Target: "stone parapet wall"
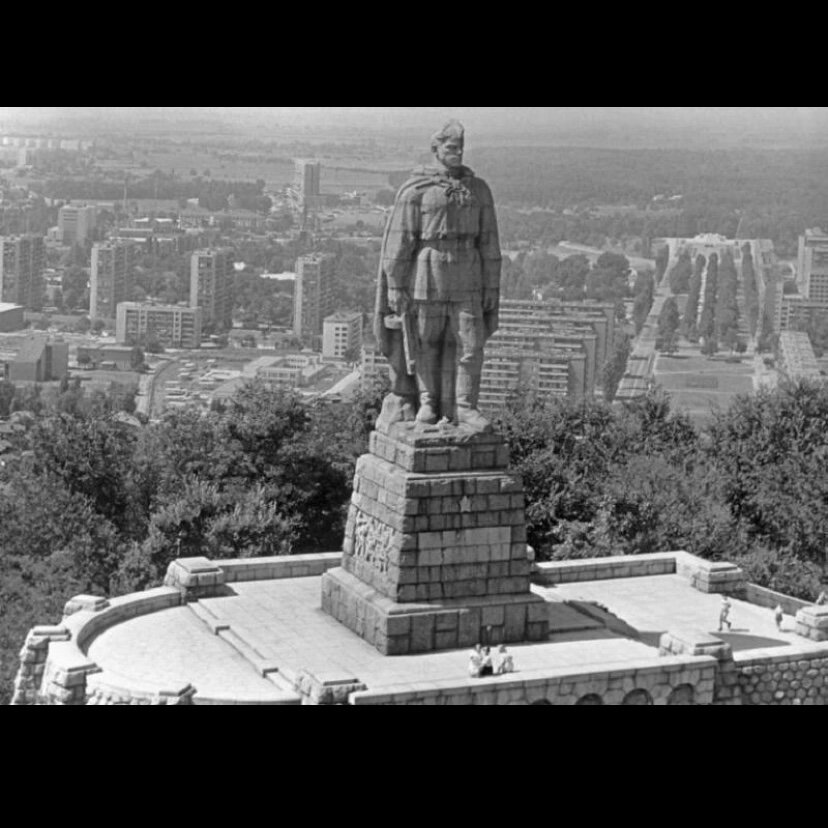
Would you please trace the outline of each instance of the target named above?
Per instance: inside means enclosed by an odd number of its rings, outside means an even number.
[[[69,631],[64,626],[39,626],[32,629],[28,634],[20,654],[20,665],[14,684],[14,691],[12,705],[32,705],[38,703],[38,697],[43,680],[51,642],[61,642],[68,641],[70,637]]]
[[[748,582],[746,586],[744,597],[749,603],[773,609],[778,605],[782,607],[784,613],[795,616],[800,609],[811,606],[811,602],[804,601]]]
[[[632,577],[640,577],[669,574],[677,574],[689,580],[692,586],[702,592],[743,595],[747,585],[743,571],[731,563],[706,560],[682,551],[663,553],[619,556],[538,563],[534,565],[532,580],[540,585]]]
[[[330,569],[341,566],[342,552],[324,553],[276,557],[223,560],[215,562],[224,574],[224,584],[248,581],[273,580],[306,577],[318,577]]]
[[[735,654],[732,665],[720,671],[717,677],[715,704],[768,705],[828,705],[828,649],[785,647]]]
[[[620,556],[535,563],[533,571],[532,581],[542,585],[633,577],[641,577],[676,573],[676,556],[681,553],[671,552],[630,556]]]
[[[828,606],[809,605],[800,609],[795,615],[795,629],[797,634],[803,637],[817,642],[828,641]]]
[[[176,589],[161,588],[109,600],[95,596],[82,595],[68,600],[62,624],[56,627],[35,627],[29,634],[21,654],[21,665],[16,678],[13,704],[82,705],[87,703],[89,678],[100,672],[100,668],[86,656],[84,649],[93,638],[109,628],[129,619],[179,605],[182,596]]]
[[[365,691],[352,693],[350,704],[413,705],[500,705],[653,704],[710,704],[713,699],[717,662],[709,657],[663,658],[603,665],[596,670],[579,670],[563,669],[524,672],[477,680],[437,681],[425,686],[403,686],[393,691]]]

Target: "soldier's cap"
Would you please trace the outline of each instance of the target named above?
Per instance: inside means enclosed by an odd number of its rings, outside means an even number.
[[[433,151],[440,145],[451,139],[455,139],[464,145],[464,126],[457,120],[453,119],[448,122],[437,132],[431,137],[431,147]]]

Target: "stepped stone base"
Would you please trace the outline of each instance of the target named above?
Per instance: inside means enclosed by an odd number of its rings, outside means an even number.
[[[488,645],[547,640],[549,633],[548,608],[544,599],[531,593],[520,595],[504,595],[414,603],[396,603],[339,567],[329,571],[322,577],[322,609],[386,655],[398,655],[468,647],[481,643]]]
[[[522,479],[508,471],[508,448],[501,437],[456,426],[426,426],[400,423],[370,437],[370,452],[358,460],[343,548],[342,568],[323,577],[323,609],[385,653],[394,654],[462,647],[480,642],[489,644],[544,639],[549,632],[545,603],[530,592],[531,565],[526,548],[525,503]]]

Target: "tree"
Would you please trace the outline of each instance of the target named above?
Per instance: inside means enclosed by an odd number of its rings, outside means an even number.
[[[130,357],[130,365],[133,370],[137,370],[143,367],[145,360],[145,352],[139,347],[133,347]]]
[[[11,412],[12,404],[15,397],[16,389],[14,384],[4,379],[0,379],[0,418],[7,418]]]
[[[632,350],[629,336],[623,335],[617,339],[613,353],[605,365],[602,372],[602,380],[604,399],[608,402],[612,402],[625,372],[628,360]]]
[[[680,255],[676,263],[669,273],[669,282],[670,288],[673,294],[687,293],[689,291],[694,268],[689,252],[685,249]]]
[[[640,333],[645,323],[651,309],[653,305],[655,292],[655,283],[651,272],[647,271],[638,274],[634,288],[635,298],[633,306],[633,319],[636,335]]]

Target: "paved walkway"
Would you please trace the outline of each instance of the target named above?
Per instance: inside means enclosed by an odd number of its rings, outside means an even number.
[[[201,600],[200,604],[269,662],[293,674],[303,669],[321,675],[360,680],[371,689],[390,689],[400,685],[466,678],[467,652],[462,650],[407,656],[386,657],[323,612],[320,607],[320,577],[232,584],[234,595]],[[518,672],[560,668],[587,669],[611,662],[629,662],[656,657],[659,635],[670,629],[688,628],[716,634],[721,596],[697,592],[680,576],[668,575],[558,585],[554,587],[532,587],[551,602],[552,618],[561,622],[549,642],[510,646]],[[279,689],[259,675],[240,653],[215,635],[192,610],[184,606],[131,620],[103,633],[90,647],[89,655],[109,675],[176,686],[191,682],[202,697],[247,699],[279,697]],[[720,636],[738,650],[785,646],[804,641],[790,632],[777,632],[771,610],[732,599],[732,630]],[[561,602],[598,602],[639,632],[639,640],[612,633]],[[791,631],[794,619],[787,615],[784,626]]]
[[[198,695],[207,698],[231,698],[242,700],[279,698],[282,694],[272,683],[258,675],[250,663],[231,646],[209,632],[205,625],[185,606],[142,616],[110,628],[95,639],[88,649],[88,656],[105,671],[103,679],[116,685],[128,687],[137,684],[157,684],[171,690],[190,683],[197,689]]]
[[[386,657],[326,614],[320,609],[320,578],[306,578],[275,581],[240,583],[232,585],[238,597],[211,598],[200,601],[209,610],[229,623],[232,629],[269,660],[294,671],[304,668],[312,672],[337,673],[360,679],[372,689],[417,681],[445,680],[465,677],[467,666],[466,650],[458,650],[418,655]],[[568,632],[551,638],[549,643],[510,646],[518,671],[639,659],[656,655],[655,651],[641,643],[601,630],[588,618],[583,617],[581,632]]]
[[[777,630],[772,610],[731,598],[732,607],[730,617],[733,630],[718,634],[718,619],[722,599],[720,595],[702,593],[690,587],[687,580],[677,575],[655,576],[573,583],[542,590],[543,594],[567,600],[597,601],[635,628],[646,642],[656,644],[661,633],[680,628],[697,630],[716,635],[729,642],[735,651],[803,643],[804,639],[793,634],[794,620],[793,616],[785,616],[782,633]]]

